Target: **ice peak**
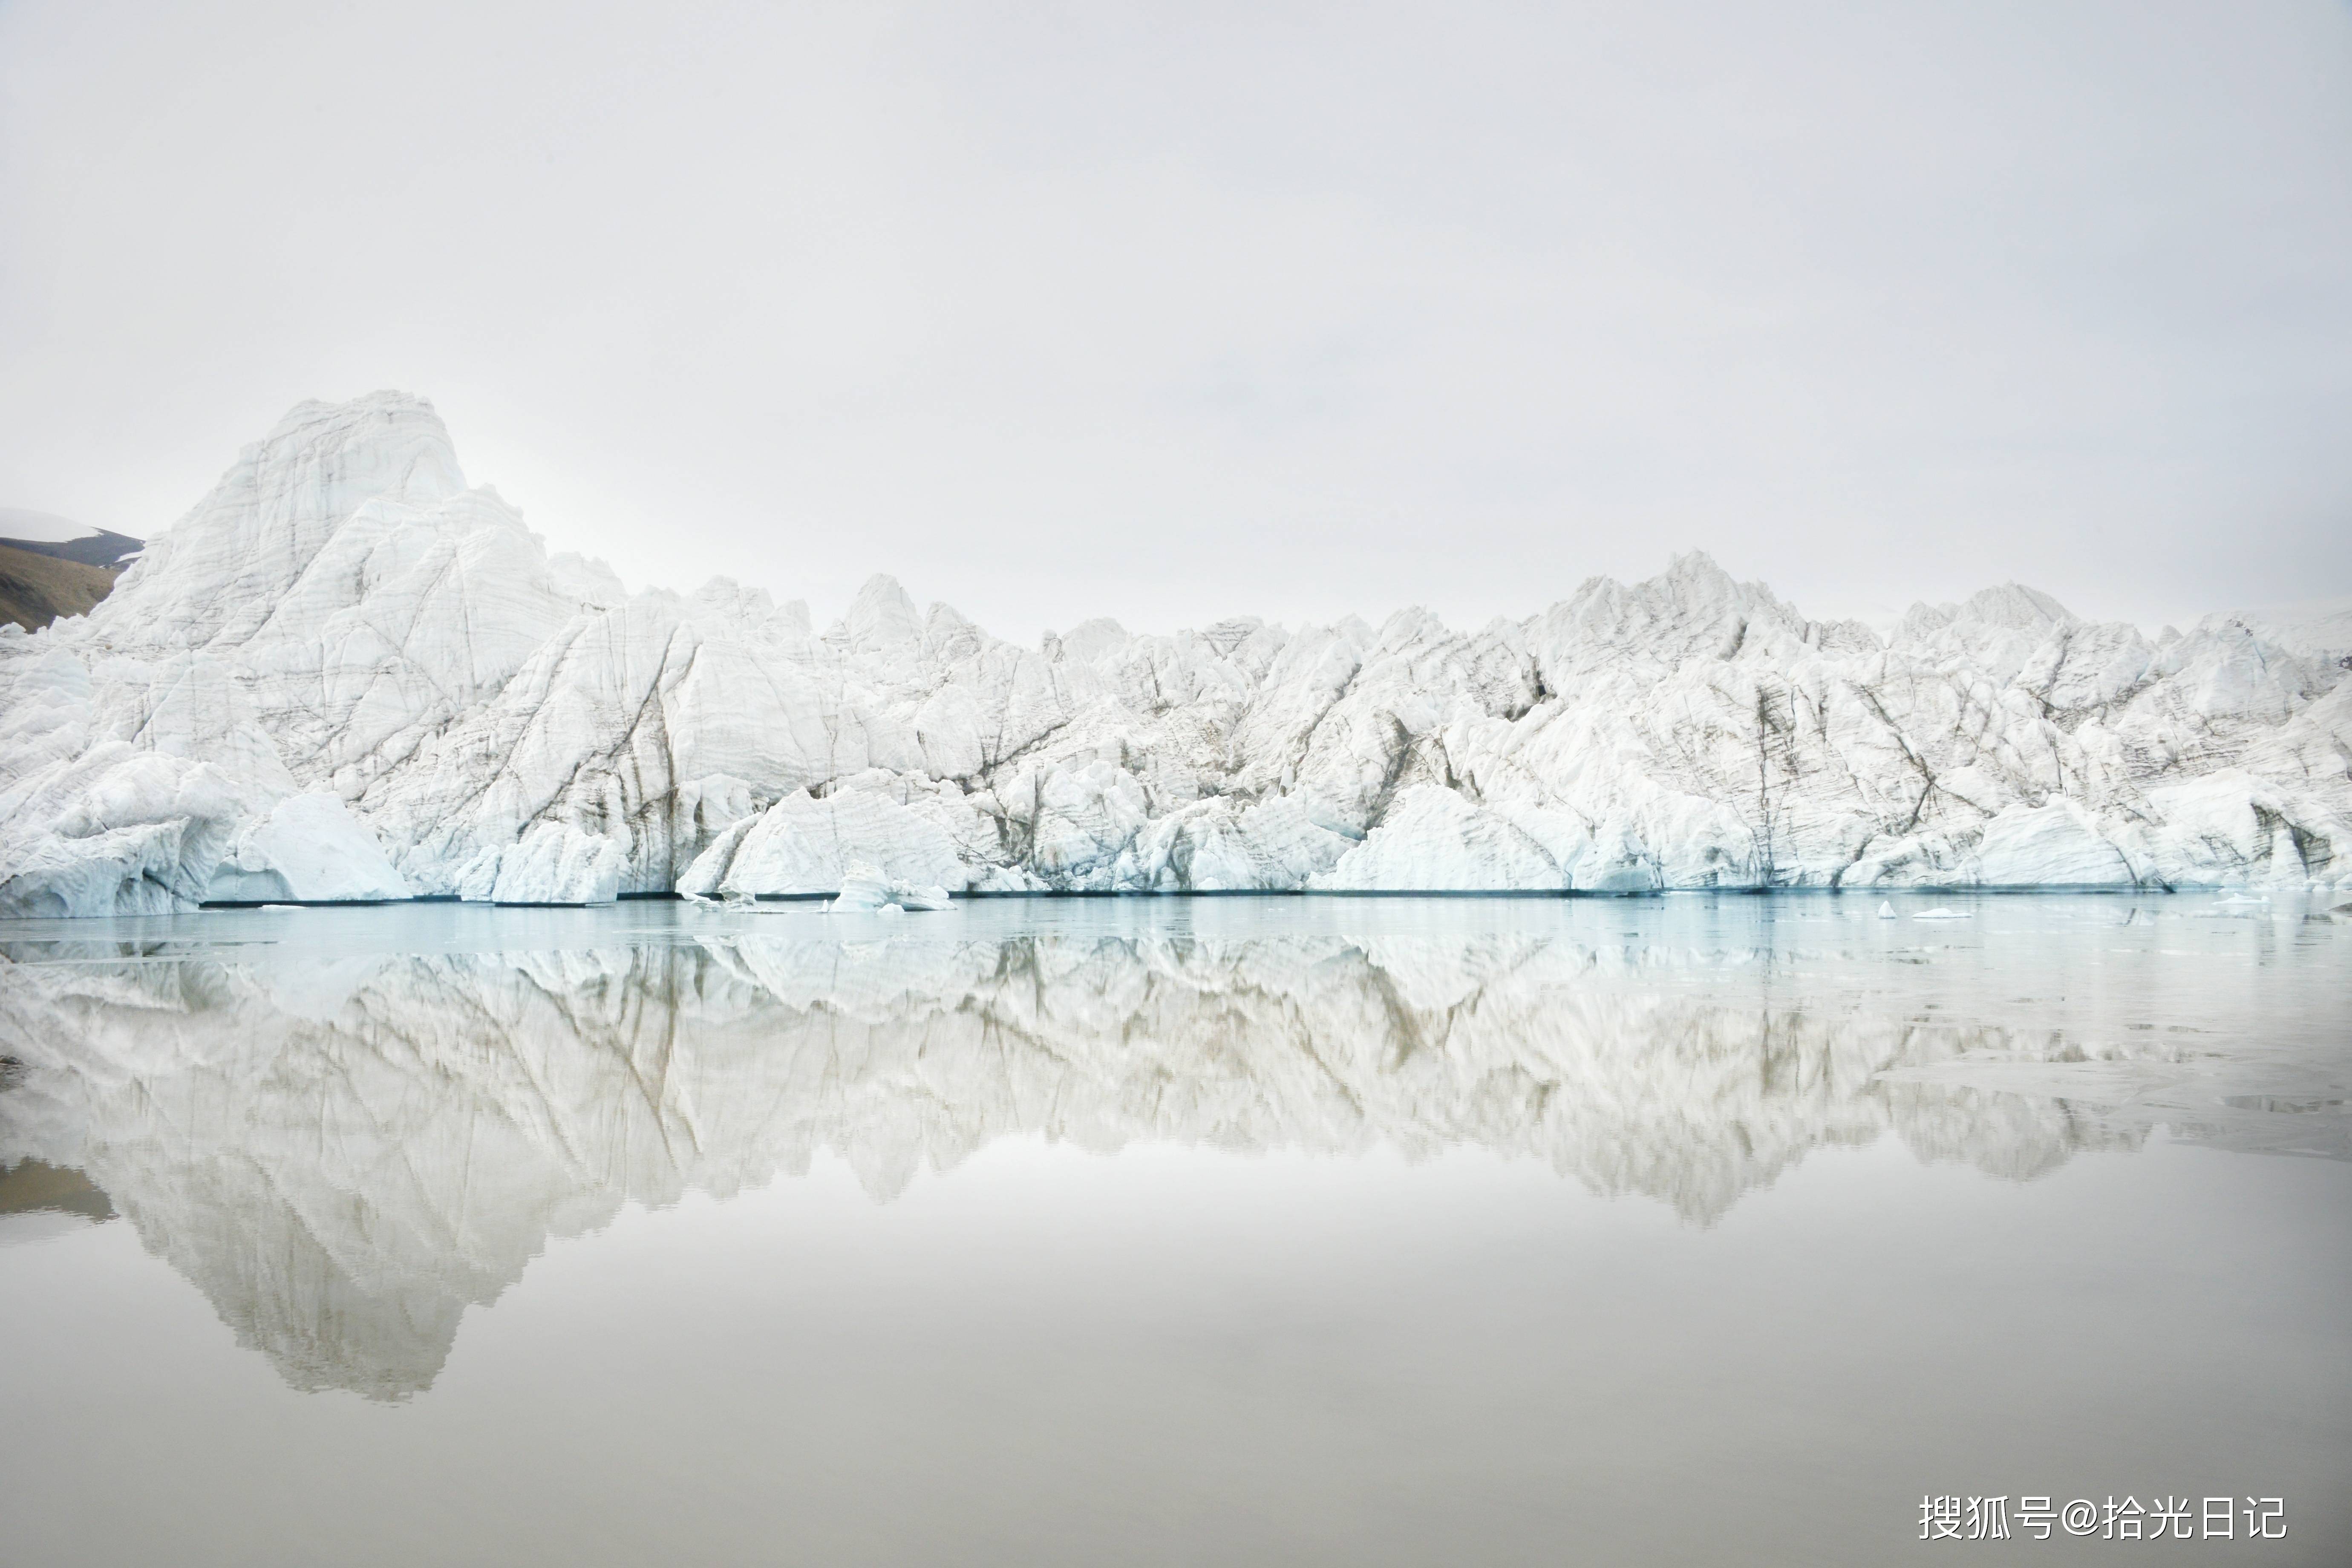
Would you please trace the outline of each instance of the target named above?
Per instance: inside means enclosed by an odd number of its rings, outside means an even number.
[[[1447,635],[1445,626],[1435,614],[1423,606],[1413,605],[1392,612],[1381,624],[1377,634],[1377,647],[1388,650],[1402,649],[1423,638],[1441,638]]]
[[[1685,610],[1743,612],[1756,605],[1774,603],[1769,593],[1759,584],[1742,584],[1705,551],[1693,550],[1675,554],[1664,573],[1637,585],[1637,592],[1645,596],[1662,598]]]
[[[1694,549],[1671,555],[1667,570],[1660,576],[1663,581],[1729,588],[1738,587],[1736,580],[1705,550]]]
[[[395,388],[380,388],[340,403],[323,398],[304,398],[292,406],[271,433],[270,439],[296,426],[325,416],[353,416],[379,413],[394,417],[417,411],[438,420],[430,399]]]
[[[427,505],[465,490],[467,484],[446,426],[428,400],[401,392],[383,389],[341,404],[308,400],[294,405],[253,453],[266,480],[281,474],[293,479],[314,472],[328,482],[320,499],[329,512],[346,513],[362,500],[375,497]]]
[[[1126,646],[1132,638],[1117,620],[1107,617],[1098,617],[1081,623],[1060,639],[1063,657],[1088,663]]]
[[[1755,585],[1743,585],[1704,551],[1694,550],[1675,554],[1664,572],[1630,585],[1611,577],[1596,576],[1586,580],[1564,606],[1575,619],[1612,623],[1630,613],[1647,616],[1706,615],[1744,611],[1751,599],[1769,600],[1769,595]]]
[[[894,576],[878,573],[868,579],[856,595],[841,626],[852,645],[866,647],[887,647],[920,642],[923,624],[912,598]]]
[[[1982,623],[2023,631],[2038,630],[2075,621],[2077,617],[2049,595],[2013,582],[1979,591],[1960,606],[1959,616]]]
[[[2218,634],[2231,626],[2241,627],[2267,643],[2300,657],[2352,669],[2352,596],[2208,615],[2197,623],[2197,631]]]

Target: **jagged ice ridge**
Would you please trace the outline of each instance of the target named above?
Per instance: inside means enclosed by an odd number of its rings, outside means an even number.
[[[1543,614],[1462,634],[1423,611],[1291,630],[1249,618],[1157,637],[1093,619],[1034,648],[1009,644],[877,576],[834,627],[721,578],[691,594],[628,593],[602,563],[553,554],[489,487],[468,488],[442,421],[424,400],[383,393],[297,407],[89,614],[31,635],[0,626],[0,915],[98,915],[181,910],[208,900],[458,898],[507,902],[595,902],[630,892],[834,894],[854,863],[894,883],[953,891],[1579,890],[1930,885],[2340,887],[2352,881],[2352,688],[2340,608],[2290,624],[2221,616],[2153,640],[2128,625],[2086,623],[2042,594],[2010,584],[1951,607],[1916,606],[1885,640],[1857,622],[1816,623],[1696,553],[1635,586],[1596,578]]]

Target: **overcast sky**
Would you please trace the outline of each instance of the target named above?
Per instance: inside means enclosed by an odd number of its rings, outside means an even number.
[[[877,569],[1019,638],[1103,613],[1148,630],[1247,612],[1291,621],[1425,604],[1460,624],[1537,610],[1594,573],[1646,576],[1694,545],[1815,614],[1894,609],[2016,577],[2091,612],[2156,622],[2212,608],[2352,593],[2352,9],[2336,0],[1347,5],[320,4],[0,0],[0,501],[149,536],[177,517],[295,401],[397,385],[436,401],[473,481],[494,483],[554,545],[605,556],[631,584],[689,587],[722,571],[832,614]]]

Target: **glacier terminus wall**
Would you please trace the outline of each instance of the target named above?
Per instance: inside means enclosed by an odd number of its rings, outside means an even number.
[[[1089,619],[1034,647],[1012,645],[877,576],[834,626],[732,582],[630,595],[602,563],[555,554],[489,487],[469,488],[439,416],[420,398],[387,393],[296,407],[88,614],[33,634],[0,626],[0,915],[85,916],[180,910],[204,902],[453,897],[504,902],[597,902],[632,892],[830,894],[851,866],[956,892],[1555,890],[1623,893],[1703,888],[1976,886],[2352,888],[2352,650],[2340,616],[2306,625],[2224,615],[2153,639],[2129,625],[2092,623],[2014,584],[1951,606],[1916,606],[1888,637],[1855,622],[1816,622],[1694,553],[1638,585],[1595,578],[1539,616],[1460,633],[1423,611],[1293,629],[1246,618],[1158,637]]]

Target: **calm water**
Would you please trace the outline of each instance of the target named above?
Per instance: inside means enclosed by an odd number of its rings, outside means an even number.
[[[2286,1540],[2132,1543],[2136,1559],[2342,1563],[2352,1547],[2352,921],[2293,902],[2115,897],[1875,899],[1790,896],[1628,900],[1242,899],[975,902],[939,915],[826,917],[811,907],[236,911],[144,921],[0,924],[0,1560],[47,1563],[1880,1563],[1916,1555],[2105,1562],[2125,1546],[2024,1531],[2019,1499],[2281,1498]],[[1919,1542],[1923,1496],[2009,1499],[2011,1541]]]

